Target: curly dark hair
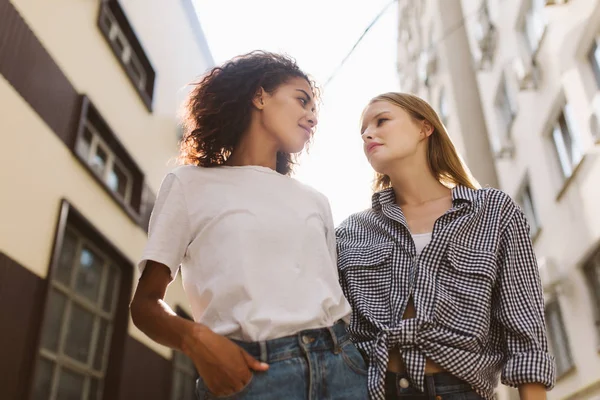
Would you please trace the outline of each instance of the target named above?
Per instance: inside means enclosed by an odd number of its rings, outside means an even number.
[[[297,65],[294,59],[284,55],[262,51],[255,51],[234,58],[212,69],[197,82],[192,84],[193,88],[184,103],[182,111],[182,121],[184,133],[180,146],[179,163],[196,165],[204,167],[212,167],[224,164],[237,146],[242,135],[249,128],[252,106],[252,100],[261,86],[267,93],[271,93],[290,79],[298,77],[306,79],[312,89],[314,97],[318,98],[319,90],[314,82]],[[295,163],[295,154],[278,152],[277,156],[276,171],[289,176]]]

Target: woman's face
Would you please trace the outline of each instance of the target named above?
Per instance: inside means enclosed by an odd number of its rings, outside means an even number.
[[[363,114],[361,132],[364,144],[364,151],[371,166],[379,173],[386,174],[392,164],[400,160],[424,156],[425,139],[428,135],[426,123],[415,120],[402,108],[385,101],[377,101],[367,106]]]
[[[260,99],[255,100],[255,106],[262,111],[260,121],[264,129],[279,143],[279,151],[286,153],[299,153],[312,136],[317,120],[314,96],[310,84],[304,78],[295,77],[282,84],[272,93],[261,92]]]

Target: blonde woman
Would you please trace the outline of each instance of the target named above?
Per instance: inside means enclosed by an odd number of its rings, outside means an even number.
[[[369,391],[371,399],[492,399],[500,374],[504,383],[518,388],[523,399],[544,399],[546,390],[553,386],[555,378],[554,358],[548,353],[542,293],[536,261],[529,235],[529,226],[519,207],[503,192],[490,188],[481,189],[461,160],[438,116],[429,104],[412,94],[389,93],[374,97],[363,113],[361,133],[367,158],[376,172],[376,189],[370,209],[351,216],[337,228],[338,264],[343,289],[353,309],[349,332],[368,362]]]

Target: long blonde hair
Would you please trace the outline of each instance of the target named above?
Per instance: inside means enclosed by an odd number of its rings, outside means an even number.
[[[473,189],[480,188],[480,184],[476,180],[458,153],[446,129],[434,109],[424,100],[414,95],[406,93],[390,92],[375,97],[370,101],[369,105],[379,101],[385,101],[402,108],[416,121],[428,121],[433,127],[433,133],[428,137],[427,151],[428,164],[435,178],[444,185],[450,188],[460,185]],[[391,181],[388,175],[376,173],[373,190],[378,191],[391,187]]]

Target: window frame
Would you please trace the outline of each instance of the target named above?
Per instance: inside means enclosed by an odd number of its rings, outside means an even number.
[[[172,353],[172,381],[169,400],[175,400],[179,399],[178,395],[181,395],[174,389],[176,388],[175,384],[178,374],[182,375],[186,378],[191,378],[193,383],[198,377],[198,373],[194,366],[193,370],[186,362],[180,362],[187,358],[189,359],[186,355],[175,350]],[[176,309],[176,314],[181,317],[189,320],[193,320],[181,307],[177,306]]]
[[[134,160],[125,147],[91,101],[86,95],[81,95],[81,109],[76,132],[71,148],[76,158],[113,200],[117,203],[130,219],[144,229],[148,229],[144,222],[146,191],[145,177],[141,169]],[[124,196],[110,187],[107,177],[115,164],[127,175],[127,188]],[[89,162],[98,146],[108,154],[104,174],[98,174]],[[91,132],[92,138],[88,150],[88,158],[83,153],[81,143],[85,141],[84,136],[86,128]]]
[[[551,127],[550,137],[554,151],[560,170],[563,181],[566,182],[573,178],[578,167],[584,159],[584,150],[580,142],[580,134],[571,111],[570,105],[567,101],[561,109],[559,114],[554,120]],[[565,135],[568,137],[570,145],[568,149],[565,140]]]
[[[101,0],[97,20],[97,26],[137,92],[148,111],[152,113],[152,102],[153,102],[156,73],[134,30],[117,0]]]
[[[541,232],[542,228],[535,203],[533,197],[529,176],[526,176],[521,186],[517,195],[517,201],[526,217],[531,229],[530,232],[530,237],[532,241],[535,241]]]
[[[600,89],[600,35],[597,35],[593,42],[591,47],[588,53],[588,60],[590,63],[592,69],[596,84],[598,89]]]
[[[506,75],[502,73],[500,83],[497,89],[494,101],[494,107],[500,127],[499,132],[501,133],[500,140],[502,142],[510,140],[512,136],[512,127],[517,116],[518,112],[518,107],[514,98],[511,94]],[[505,101],[500,101],[502,97]]]
[[[587,260],[583,265],[582,270],[585,275],[592,302],[593,302],[592,306],[594,314],[594,321],[596,333],[597,346],[597,350],[600,351],[600,246]]]
[[[129,319],[128,304],[130,299],[134,265],[115,247],[78,211],[64,198],[61,202],[48,274],[43,304],[48,304],[52,288],[57,285],[53,280],[56,276],[67,232],[77,232],[83,237],[88,247],[92,247],[95,252],[100,253],[107,259],[112,261],[112,268],[117,268],[120,272],[120,277],[112,290],[112,325],[107,334],[111,336],[111,341],[105,340],[102,361],[103,379],[98,386],[102,388],[100,398],[114,395],[114,388],[117,387],[121,372],[121,358],[127,333]],[[30,380],[28,398],[33,398],[36,374],[41,358],[48,354],[43,348],[42,335],[48,314],[45,308],[41,312],[41,323],[37,334],[36,343],[32,350],[34,360],[31,364],[32,372]],[[64,329],[69,321],[65,304],[61,322],[61,335],[69,331]],[[91,301],[86,296],[78,296],[74,301],[84,309]],[[81,365],[78,361],[74,359],[66,364],[80,374]],[[92,369],[95,361],[95,348],[91,346],[88,361]],[[97,308],[103,311],[104,299],[99,297],[96,301]],[[95,326],[92,334],[97,335],[100,323],[94,322]],[[88,392],[90,384],[85,382],[84,394]],[[59,372],[53,372],[55,383],[59,376]],[[74,279],[75,271],[71,271],[71,279]],[[107,279],[105,275],[102,279]]]
[[[544,313],[547,327],[548,343],[552,353],[556,361],[557,375],[559,379],[567,374],[575,368],[575,364],[568,335],[566,329],[562,312],[558,298],[554,297],[548,301],[545,305]],[[550,324],[551,318],[550,313],[554,312],[559,325],[558,326],[559,332],[558,334]],[[559,345],[557,341],[557,337],[561,337],[562,343],[560,343],[561,351],[557,352],[556,349]],[[563,360],[559,354],[564,354],[567,358]]]

